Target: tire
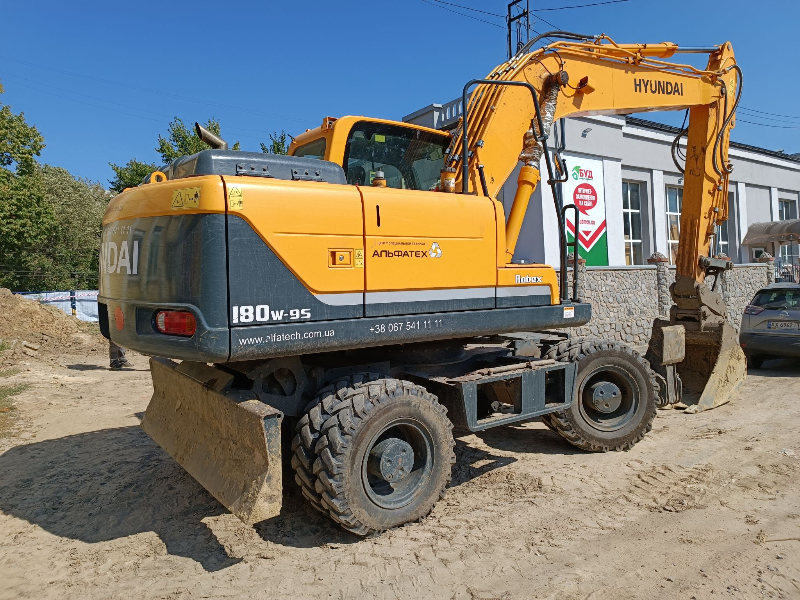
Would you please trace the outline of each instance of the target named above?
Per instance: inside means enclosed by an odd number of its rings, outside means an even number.
[[[452,425],[437,398],[422,387],[406,381],[379,377],[373,374],[358,374],[340,380],[322,389],[298,423],[292,444],[295,479],[303,494],[315,508],[327,514],[346,529],[359,535],[367,535],[420,519],[428,514],[443,495],[450,480],[455,457]],[[397,478],[392,484],[384,477]],[[409,454],[415,458],[408,463]]]
[[[650,431],[657,411],[659,385],[646,360],[626,345],[612,341],[594,340],[567,340],[547,350],[545,357],[563,361],[578,362],[575,398],[570,409],[546,415],[543,422],[555,430],[570,443],[584,450],[598,452],[629,450]],[[598,394],[617,393],[606,403]]]
[[[765,359],[764,355],[758,355],[746,354],[747,363],[747,367],[754,369],[760,369],[762,366]]]

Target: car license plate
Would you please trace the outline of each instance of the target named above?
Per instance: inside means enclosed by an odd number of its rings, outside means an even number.
[[[786,329],[794,330],[798,329],[798,322],[778,321],[767,321],[767,328],[773,330],[788,330]]]

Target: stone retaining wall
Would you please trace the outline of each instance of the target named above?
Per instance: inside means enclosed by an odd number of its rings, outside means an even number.
[[[579,278],[582,300],[592,303],[593,317],[587,325],[570,330],[574,335],[600,337],[625,342],[634,346],[646,345],[649,341],[653,320],[660,315],[668,317],[669,295],[668,289],[675,277],[675,269],[662,264],[632,267],[581,267],[582,274]],[[767,284],[771,266],[767,264],[736,265],[722,276],[722,292],[729,310],[729,319],[738,330],[743,310],[759,288]],[[713,284],[713,278],[708,278],[708,285]],[[661,306],[659,306],[659,294],[661,294]]]

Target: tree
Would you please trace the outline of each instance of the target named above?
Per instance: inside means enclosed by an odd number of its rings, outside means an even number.
[[[110,190],[116,194],[121,193],[124,189],[137,186],[150,174],[159,168],[157,165],[140,161],[133,157],[125,166],[119,166],[113,163],[109,163],[115,174],[115,178],[109,181],[110,185]]]
[[[97,285],[99,252],[102,229],[102,220],[107,205],[112,196],[101,184],[73,176],[66,169],[45,165],[40,170],[44,186],[45,200],[50,206],[58,227],[52,231],[40,250],[36,253],[39,261],[46,274],[45,281],[48,289],[95,289]]]
[[[287,143],[287,135],[284,130],[279,133],[275,132],[276,133],[269,134],[270,142],[269,146],[263,143],[260,144],[262,152],[268,154],[273,154],[284,155],[288,154],[289,143]]]
[[[14,172],[19,175],[24,175],[32,172],[36,163],[35,157],[39,156],[45,146],[43,137],[36,127],[27,125],[24,117],[24,113],[14,114],[9,106],[0,102],[0,168],[3,172],[0,176],[7,177],[11,172],[9,167],[14,167]],[[0,83],[0,94],[5,93],[2,85]]]
[[[180,118],[176,117],[173,121],[169,123],[167,139],[159,135],[158,145],[156,149],[161,155],[164,164],[168,164],[179,157],[193,154],[210,148],[210,146],[201,140],[194,129],[188,129]],[[221,136],[220,124],[216,119],[212,118],[207,121],[205,127],[214,134]],[[234,150],[240,150],[240,145],[238,141],[230,148]]]
[[[27,124],[23,113],[14,114],[11,107],[0,102],[0,286],[16,289],[38,289],[37,280],[43,271],[32,250],[42,247],[55,228],[55,216],[50,205],[45,200],[44,187],[36,160],[45,146],[43,137],[35,127]],[[0,84],[0,94],[4,90]]]
[[[188,128],[180,118],[176,117],[169,123],[166,137],[159,135],[156,150],[161,156],[162,165],[167,165],[179,157],[193,154],[211,148],[199,138],[193,128]],[[159,169],[159,165],[142,161],[133,158],[126,164],[121,166],[113,163],[108,163],[116,175],[113,180],[109,180],[111,192],[120,193],[126,188],[138,186],[152,172]],[[211,117],[206,123],[205,127],[217,135],[221,135],[219,122]],[[232,150],[240,150],[240,145],[238,141],[232,146]]]

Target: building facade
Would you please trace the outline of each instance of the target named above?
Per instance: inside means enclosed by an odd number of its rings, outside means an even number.
[[[678,132],[676,128],[636,118],[617,116],[590,116],[565,119],[565,157],[570,178],[564,186],[564,202],[581,204],[579,231],[581,253],[590,265],[602,266],[643,265],[652,253],[661,252],[673,262],[680,233],[680,216],[684,179],[672,160],[671,145]],[[751,223],[798,218],[800,196],[800,154],[792,155],[732,142],[729,157],[734,166],[729,188],[729,220],[716,231],[716,253],[724,253],[736,263],[751,263],[764,252],[769,252],[781,262],[798,263],[798,245],[745,247],[742,242]],[[551,189],[541,184],[534,194],[519,239],[515,259],[558,265],[558,231]],[[404,121],[439,129],[453,127],[461,115],[461,101],[457,100],[444,105],[432,104],[405,117]],[[498,196],[508,215],[516,188],[519,165]]]

